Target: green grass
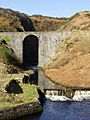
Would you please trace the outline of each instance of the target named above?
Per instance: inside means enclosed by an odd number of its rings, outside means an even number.
[[[19,83],[19,84],[23,90],[23,93],[17,94],[10,94],[5,91],[5,87],[8,82],[3,82],[5,83],[1,86],[0,93],[0,97],[1,95],[0,100],[0,109],[6,108],[13,107],[24,104],[36,101],[36,98],[38,98],[38,93],[35,85],[25,84]]]
[[[7,46],[5,45],[0,45],[0,61],[4,62],[2,63],[11,64],[18,64],[19,63],[18,59],[15,54],[13,50]]]
[[[8,35],[6,35],[5,38],[4,38],[7,43],[10,42],[10,39]]]
[[[25,75],[29,75],[35,73],[31,70],[27,71],[25,71],[17,66],[14,65],[20,64],[18,59],[14,51],[12,51],[14,50],[9,47],[11,46],[5,45],[0,45],[0,62],[4,63],[4,64],[0,66],[1,71],[2,71],[2,70],[5,66],[7,68],[4,68],[9,70],[9,68],[12,72],[12,67],[15,67],[16,70],[20,72],[15,73],[11,72],[13,73],[9,73],[9,72],[5,74],[3,71],[3,73],[1,72],[0,75],[0,109],[6,108],[13,107],[27,103],[33,102],[37,100],[35,99],[38,98],[38,93],[35,85],[25,84],[22,83],[22,79],[24,76]],[[18,80],[19,81],[19,85],[23,91],[22,93],[17,93],[19,94],[13,93],[7,93],[6,89],[5,89],[7,85],[12,79]],[[8,43],[9,41],[9,39],[7,35],[5,39]],[[17,89],[16,87],[15,91]]]
[[[35,85],[21,85],[21,86],[23,90],[23,99],[25,102],[29,102],[35,100],[36,97],[38,97],[38,95]]]
[[[10,38],[7,34],[5,37],[0,36],[0,42],[3,38],[6,42],[7,43],[11,42],[10,41]]]

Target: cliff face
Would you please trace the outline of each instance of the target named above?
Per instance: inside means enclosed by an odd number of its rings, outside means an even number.
[[[0,32],[14,32],[18,31],[16,32],[30,31],[34,31],[35,30],[33,26],[32,22],[28,15],[21,13],[20,13],[16,11],[12,11],[14,10],[0,8]]]

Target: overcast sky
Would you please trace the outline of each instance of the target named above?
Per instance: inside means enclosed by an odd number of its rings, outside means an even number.
[[[26,13],[30,15],[37,14],[39,14],[47,16],[62,17],[69,17],[76,13],[76,12],[83,11],[90,11],[90,0],[0,0],[0,7],[13,9],[14,10]]]

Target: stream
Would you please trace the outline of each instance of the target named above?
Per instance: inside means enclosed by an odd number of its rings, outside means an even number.
[[[22,117],[14,119],[15,120],[90,120],[90,101],[84,100],[86,101],[52,101],[48,99],[47,99],[43,105],[43,112],[31,115],[22,116]],[[43,72],[39,72],[38,74],[38,70],[34,70],[37,72],[35,74],[37,75],[32,76],[32,80],[33,78],[35,83],[36,81],[37,76],[38,78],[38,83],[36,83],[40,85],[40,87],[43,87],[44,85],[44,87],[49,89],[52,88],[52,89],[56,87],[57,89],[57,85],[56,85],[49,80],[45,80],[47,79],[43,74]]]
[[[47,100],[44,104],[43,108],[44,108],[43,112],[36,114],[24,116],[16,119],[14,120],[90,120],[90,102],[85,102],[87,101],[83,102],[62,102],[58,101],[54,102]]]

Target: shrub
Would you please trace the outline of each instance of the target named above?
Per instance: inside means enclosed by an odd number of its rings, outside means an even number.
[[[85,14],[85,18],[86,17],[90,18],[90,14]]]
[[[69,52],[69,49],[73,47],[73,43],[67,43],[66,47],[65,52]]]
[[[7,93],[15,93],[16,94],[23,93],[23,91],[20,85],[19,86],[19,82],[17,82],[17,81],[13,79],[13,80],[10,81],[7,85],[5,89],[6,89]]]
[[[65,95],[67,97],[71,99],[71,97],[72,99],[75,93],[73,89],[71,88],[66,88]]]

